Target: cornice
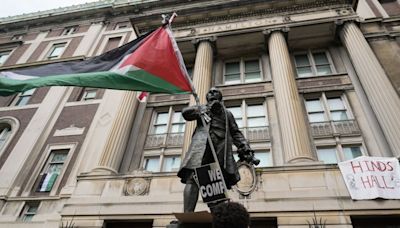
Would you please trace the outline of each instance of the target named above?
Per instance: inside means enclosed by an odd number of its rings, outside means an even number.
[[[256,3],[263,2],[267,4],[272,2],[270,1],[253,1],[242,1],[247,3],[247,5],[243,4],[239,6],[243,7],[247,7],[251,8],[245,12],[231,13],[231,12],[221,16],[211,16],[210,12],[223,9],[224,7],[228,8],[233,7],[228,4],[223,4],[210,6],[194,7],[187,9],[179,9],[179,17],[174,22],[174,28],[180,29],[183,28],[192,27],[201,24],[212,24],[223,21],[227,22],[240,20],[246,18],[253,18],[278,15],[289,15],[293,13],[311,12],[320,9],[345,8],[352,8],[351,1],[347,0],[315,0],[300,4],[294,4],[290,1],[287,1],[289,5],[283,6],[274,6],[262,9],[251,9],[252,5]],[[152,10],[144,11],[132,16],[131,21],[133,25],[135,25],[139,33],[142,33],[153,29],[159,26],[160,17],[160,13],[159,9],[154,9]],[[200,15],[204,14],[204,17],[193,19],[192,18],[194,14]],[[166,8],[163,12],[167,12],[171,9]]]

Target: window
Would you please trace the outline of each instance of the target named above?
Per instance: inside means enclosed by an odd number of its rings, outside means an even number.
[[[338,161],[336,154],[337,154],[336,149],[336,147],[327,147],[323,148],[317,148],[317,156],[319,161],[321,161],[326,164],[336,164]]]
[[[362,156],[361,147],[359,146],[343,146],[343,150],[344,158],[345,160],[349,160]]]
[[[41,172],[38,185],[36,189],[37,192],[50,192],[55,184],[56,181],[60,175],[64,167],[65,162],[69,151],[69,149],[59,149],[55,150],[52,150]]]
[[[296,65],[297,76],[300,78],[314,76],[318,76],[329,75],[333,73],[333,69],[331,61],[327,52],[323,51],[308,51],[307,53],[295,54],[294,57],[295,67]]]
[[[232,113],[238,126],[247,139],[251,141],[260,140],[268,140],[269,138],[268,123],[268,119],[266,115],[266,109],[265,104],[260,102],[256,103],[252,103],[251,101],[242,100],[242,102],[238,104],[227,105],[227,109]]]
[[[47,59],[50,60],[60,58],[63,53],[67,43],[61,43],[57,44],[54,44],[51,48],[48,55],[47,54]]]
[[[1,153],[5,145],[11,134],[11,126],[7,124],[1,123],[0,124],[0,155],[3,153]]]
[[[25,34],[16,34],[18,35],[14,35],[11,39],[13,41],[22,40],[23,39],[23,35]]]
[[[170,172],[177,171],[179,168],[181,160],[180,156],[182,151],[183,139],[185,128],[185,121],[180,110],[176,110],[172,107],[154,113],[153,122],[146,139],[143,163],[142,169],[153,172]]]
[[[181,111],[176,111],[171,108],[168,112],[160,112],[156,114],[156,116],[153,127],[152,134],[158,134],[177,133],[183,133],[185,128],[185,121],[183,118]]]
[[[30,203],[26,203],[21,213],[20,217],[21,221],[26,222],[28,222],[32,220],[32,219],[36,214],[39,206],[39,202],[28,202]]]
[[[232,84],[245,83],[258,82],[262,80],[262,76],[261,72],[260,61],[259,59],[253,60],[247,60],[241,59],[240,61],[236,61],[230,62],[225,63],[224,78],[224,84]]]
[[[116,23],[114,30],[122,29],[130,27],[129,26],[129,22],[118,22],[120,23]]]
[[[78,30],[78,26],[73,26],[69,27],[66,27],[61,34],[61,36],[64,36],[73,34]]]
[[[180,164],[180,156],[166,156],[165,158],[164,156],[162,170],[164,172],[178,171]]]
[[[93,88],[84,88],[83,87],[82,92],[80,96],[80,99],[79,100],[83,101],[96,99],[97,94],[98,90],[99,89]]]
[[[193,67],[186,67],[188,75],[192,80],[193,78],[193,74],[194,70]]]
[[[120,43],[122,39],[122,37],[120,36],[116,37],[113,37],[109,38],[107,42],[103,52],[107,52],[118,47],[119,47]]]
[[[11,140],[15,135],[19,128],[19,122],[16,118],[9,116],[3,116],[5,117],[0,117],[0,158],[2,154],[5,151]]]
[[[349,119],[344,101],[344,97],[337,95],[326,95],[324,92],[321,97],[315,98],[306,98],[305,102],[306,108],[308,114],[309,122],[311,123],[320,122],[324,122],[329,120],[336,121],[343,121]]]
[[[35,89],[31,89],[23,92],[17,95],[17,96],[11,104],[13,106],[24,106],[28,104],[28,103],[35,91]]]
[[[317,156],[319,161],[321,161],[326,164],[336,164],[340,161],[343,161],[350,160],[363,155],[362,150],[360,145],[343,145],[340,143],[336,146],[317,147]]]
[[[181,160],[180,155],[161,155],[163,156],[155,157],[151,157],[149,156],[144,158],[143,167],[144,170],[152,172],[174,172],[179,170]],[[162,161],[162,164],[159,162]]]
[[[156,172],[159,171],[159,161],[160,161],[159,157],[146,157],[144,160],[143,166],[144,170],[152,172]]]
[[[0,51],[0,66],[4,64],[10,55],[11,51]]]

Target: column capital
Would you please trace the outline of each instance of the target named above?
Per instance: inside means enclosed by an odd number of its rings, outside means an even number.
[[[273,33],[271,32],[279,31],[283,33],[288,33],[290,31],[290,27],[284,26],[286,27],[279,27],[266,29],[262,31],[263,34],[269,36],[271,34]]]
[[[217,36],[206,36],[208,37],[204,37],[196,38],[192,39],[191,42],[192,43],[196,45],[198,45],[200,42],[207,41],[212,43],[216,41],[217,40]]]
[[[359,17],[352,17],[350,18],[343,18],[335,20],[334,22],[337,26],[341,26],[345,24],[345,23],[349,23],[353,22],[355,23],[359,23],[365,20]]]

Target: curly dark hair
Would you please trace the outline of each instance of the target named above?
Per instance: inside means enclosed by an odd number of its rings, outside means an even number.
[[[221,203],[216,206],[212,209],[213,223],[213,228],[248,228],[250,223],[250,218],[249,214],[244,206],[238,203],[232,202],[228,202],[226,203]]]

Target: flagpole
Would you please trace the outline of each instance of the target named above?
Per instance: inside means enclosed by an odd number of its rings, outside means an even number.
[[[211,150],[217,169],[221,170],[222,176],[223,176],[222,180],[224,188],[225,188],[225,192],[228,193],[228,189],[222,171],[214,146],[212,142],[211,137],[209,131],[207,131],[207,140]],[[197,106],[200,107],[200,102],[199,97],[194,86],[191,78],[190,78],[186,69],[186,67],[184,67],[185,75],[187,79],[188,80],[192,90],[192,94],[194,97]],[[169,17],[169,20],[167,15],[162,15],[163,19],[163,25],[168,27],[167,28],[171,31],[171,35],[172,33],[172,29],[171,24],[176,17],[178,15],[174,12],[170,18]],[[203,126],[206,126],[205,115],[208,115],[204,112],[200,112],[200,118]],[[184,63],[181,54],[177,57]],[[176,41],[173,36],[174,35],[172,35],[173,41],[177,47]],[[226,144],[225,147],[227,146]]]

